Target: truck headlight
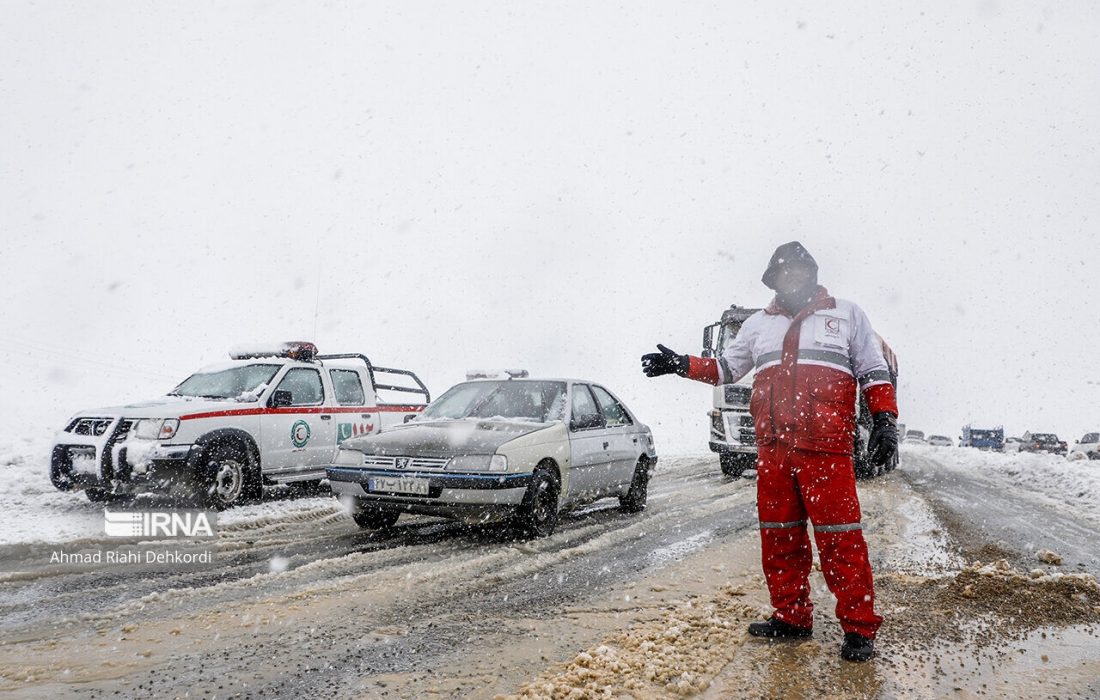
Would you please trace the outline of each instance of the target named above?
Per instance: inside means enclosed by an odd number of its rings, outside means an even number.
[[[179,419],[165,419],[162,423],[159,430],[158,439],[164,440],[169,439],[175,436],[178,430],[180,423]]]
[[[179,419],[144,419],[137,421],[133,429],[134,436],[140,439],[155,440],[164,440],[169,439],[175,436],[178,430],[180,423]]]
[[[508,467],[507,458],[503,455],[496,454],[492,455],[461,455],[452,457],[446,465],[445,469],[452,470],[487,471],[500,472],[507,471]]]

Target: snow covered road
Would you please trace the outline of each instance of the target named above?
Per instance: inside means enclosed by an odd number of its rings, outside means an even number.
[[[552,538],[515,542],[497,527],[472,528],[425,518],[404,517],[392,533],[362,533],[331,497],[270,492],[264,501],[223,513],[211,564],[174,571],[41,565],[50,548],[98,541],[78,527],[99,510],[73,496],[39,491],[27,459],[21,460],[19,507],[30,512],[38,499],[61,503],[35,531],[50,534],[0,545],[0,690],[27,697],[479,697],[565,697],[575,690],[609,688],[629,698],[702,694],[707,697],[941,697],[958,692],[999,697],[1034,695],[1056,673],[1058,698],[1100,696],[1100,654],[1094,645],[1100,593],[1065,572],[1100,572],[1090,541],[1100,541],[1100,525],[1078,513],[1072,498],[1056,498],[1065,461],[1043,465],[1052,475],[1032,477],[1046,488],[1031,490],[1001,474],[1026,456],[986,455],[960,450],[906,450],[901,471],[859,487],[885,624],[878,659],[870,665],[843,664],[835,656],[841,633],[831,614],[831,598],[818,572],[810,578],[818,608],[814,640],[788,646],[747,639],[743,625],[769,610],[759,564],[754,480],[723,478],[713,456],[664,459],[651,486],[649,508],[640,515],[624,515],[611,500],[565,516]],[[1055,549],[1067,559],[1062,567],[1041,565],[1032,557],[1039,547]],[[964,568],[975,559],[1003,559],[1006,564],[977,571]],[[1011,574],[1010,567],[1044,570],[1041,579]],[[58,530],[42,529],[51,519],[64,521]]]
[[[969,530],[980,533],[983,545],[1000,548],[1022,564],[1037,564],[1035,553],[1043,548],[1054,550],[1063,557],[1065,566],[1100,575],[1100,518],[1096,515],[1100,501],[1100,462],[1071,462],[1053,455],[1006,455],[969,450],[919,448],[908,450],[903,475],[934,504],[940,507],[942,517],[956,518],[967,525]]]

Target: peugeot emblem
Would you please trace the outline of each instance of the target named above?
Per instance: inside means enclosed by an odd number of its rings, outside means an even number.
[[[395,467],[398,469],[405,469],[408,467],[411,460],[409,457],[396,457],[395,460]]]

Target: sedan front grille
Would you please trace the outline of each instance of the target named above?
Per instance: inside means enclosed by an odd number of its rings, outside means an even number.
[[[435,458],[404,456],[393,456],[365,455],[363,465],[369,467],[392,469],[423,470],[443,470],[448,462],[449,458]]]

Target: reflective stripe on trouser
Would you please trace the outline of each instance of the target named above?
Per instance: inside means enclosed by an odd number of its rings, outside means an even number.
[[[883,619],[874,612],[873,580],[860,521],[860,512],[851,457],[840,455],[789,449],[784,444],[760,445],[757,484],[763,567],[776,617],[792,625],[811,627],[813,610],[808,579],[812,564],[812,552],[806,525],[807,519],[814,524],[814,534],[826,583],[837,599],[836,615],[845,632],[854,632],[873,638]]]

